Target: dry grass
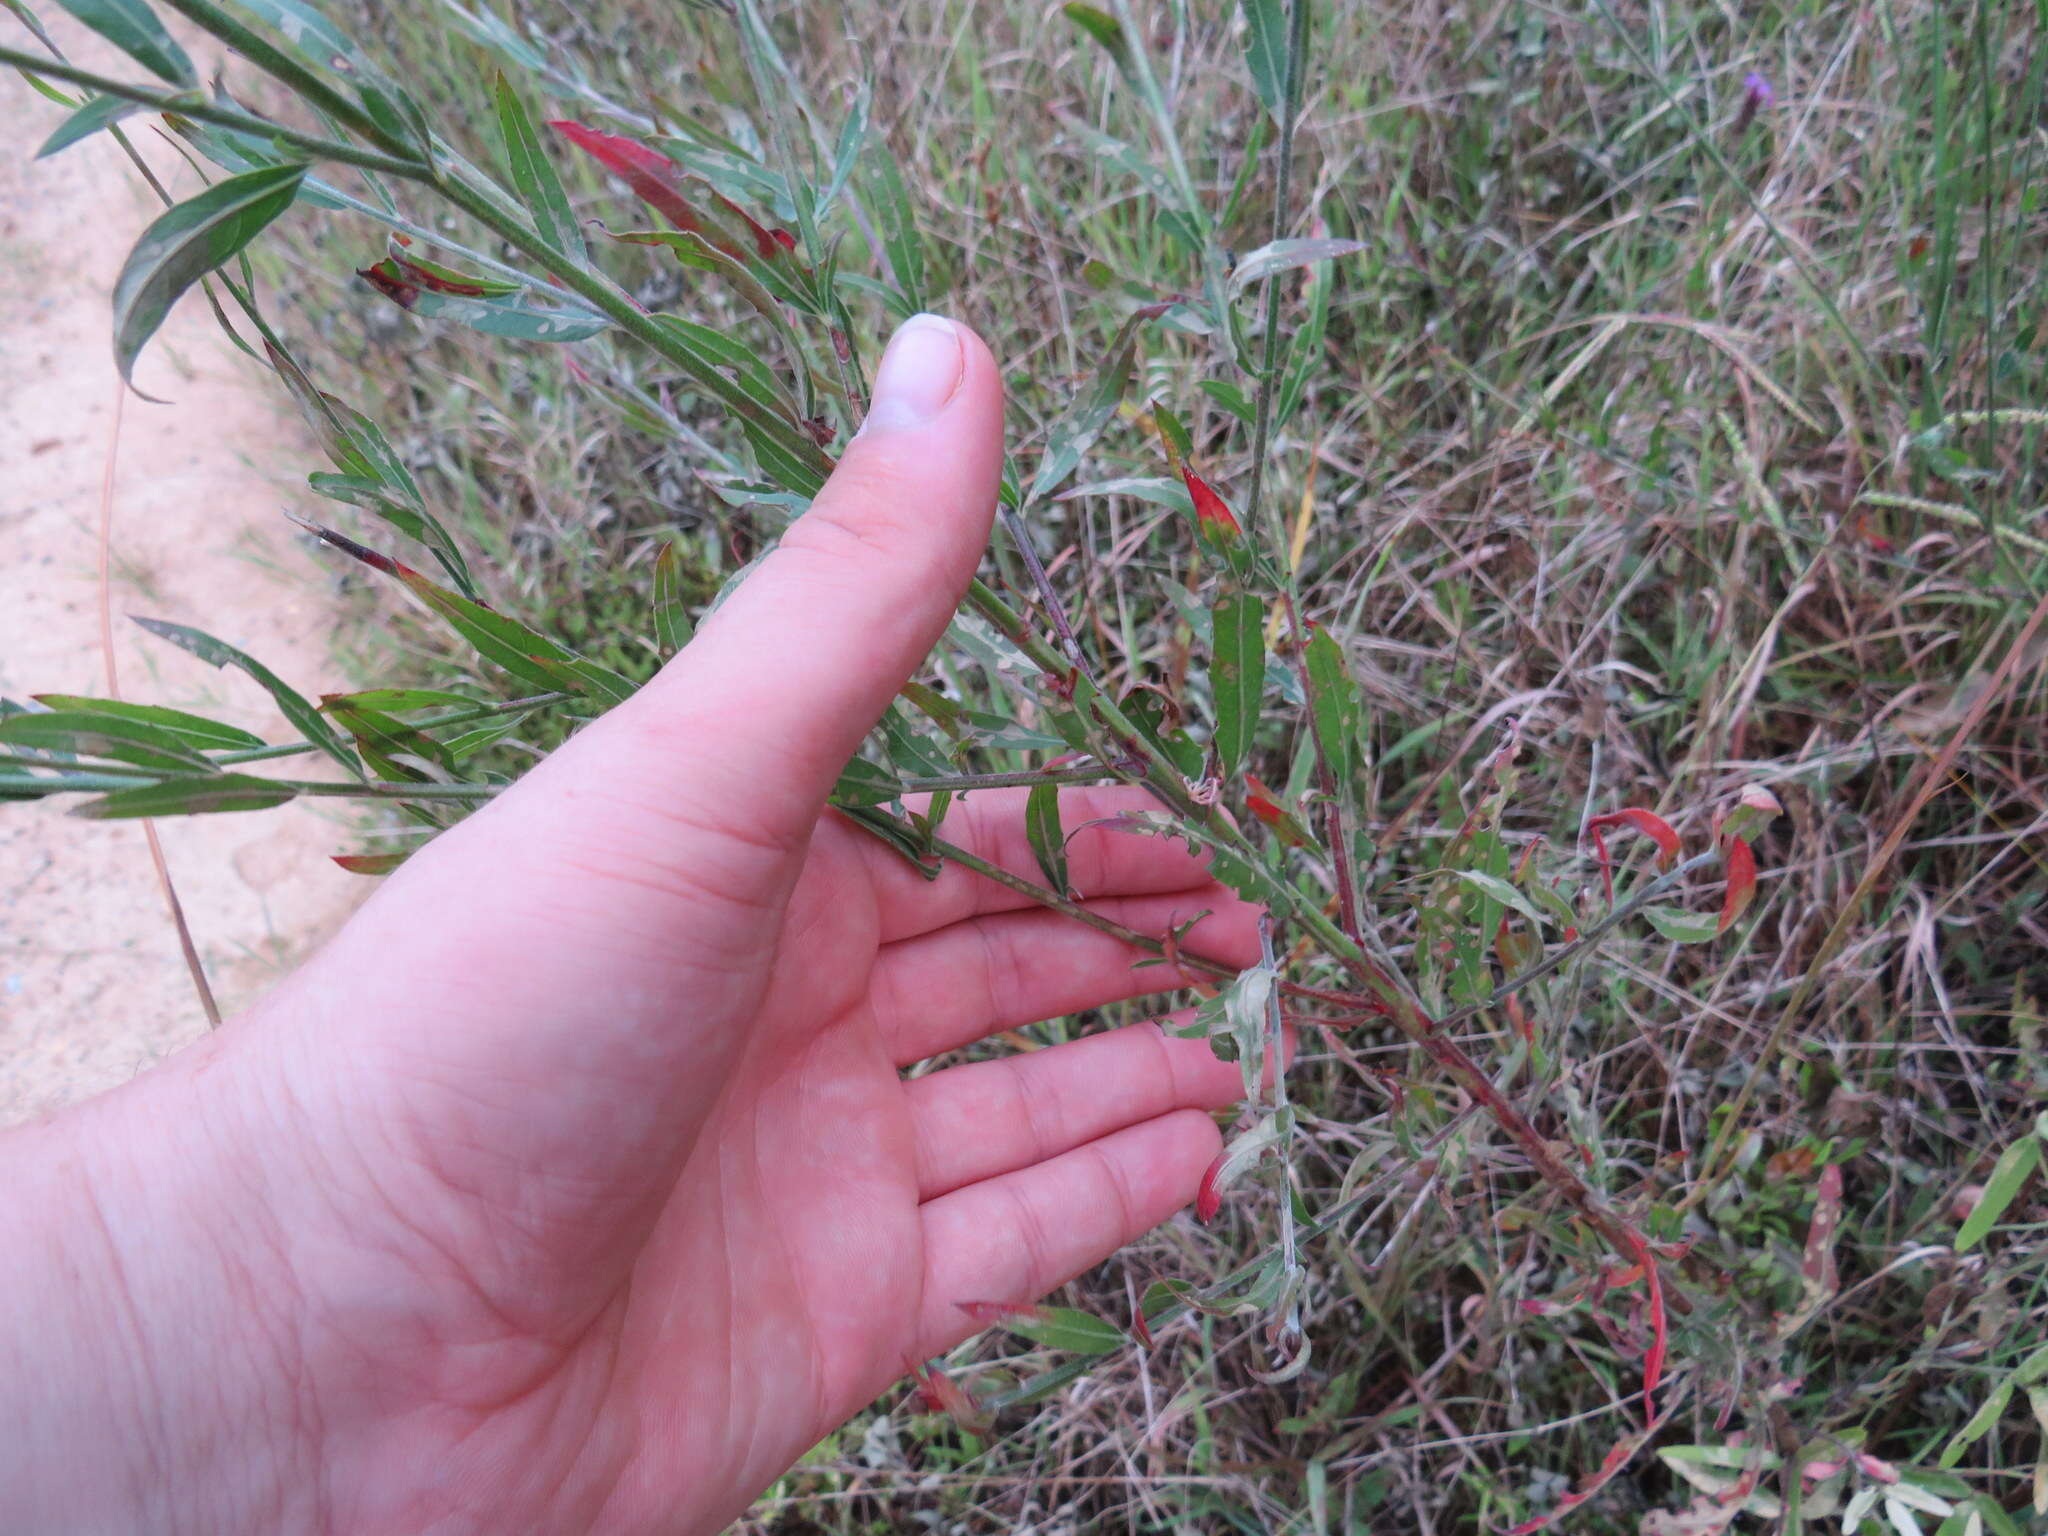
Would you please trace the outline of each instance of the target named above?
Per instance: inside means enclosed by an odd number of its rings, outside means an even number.
[[[1574,882],[1584,816],[1628,804],[1658,808],[1699,848],[1735,788],[1768,784],[1789,813],[1764,839],[1754,916],[1720,943],[1682,947],[1630,927],[1526,998],[1534,1049],[1499,1010],[1466,1021],[1463,1039],[1605,1195],[1659,1238],[1689,1245],[1656,1446],[1743,1443],[1806,1463],[1864,1453],[1922,1470],[2048,1329],[2048,1199],[2032,1184],[1985,1243],[1956,1252],[1957,1216],[2042,1105],[2048,682],[2043,541],[2042,403],[2042,55],[2035,14],[2012,5],[1480,7],[1327,6],[1301,146],[1294,225],[1367,243],[1334,268],[1328,341],[1270,458],[1268,516],[1300,524],[1303,606],[1345,639],[1372,712],[1361,838],[1373,927],[1398,962],[1428,974],[1417,917],[1480,760],[1514,721],[1522,751],[1498,836]],[[1312,1035],[1297,1069],[1293,1189],[1311,1218],[1363,1192],[1357,1211],[1306,1250],[1310,1368],[1275,1385],[1259,1316],[1195,1318],[1006,1414],[988,1442],[898,1403],[847,1426],[759,1506],[762,1530],[1498,1530],[1545,1509],[1641,1420],[1642,1286],[1593,1287],[1608,1261],[1501,1137],[1400,1039],[1369,1027]],[[805,9],[782,15],[785,45],[831,113],[871,73],[877,124],[913,192],[940,305],[980,326],[1011,365],[1014,449],[1027,469],[1135,291],[1172,292],[1193,280],[1141,180],[1090,133],[1158,155],[1107,60],[1052,9],[989,3]],[[333,242],[301,255],[302,313],[384,382],[386,421],[467,524],[509,603],[642,670],[651,540],[682,529],[711,581],[749,556],[774,525],[705,493],[699,444],[622,429],[567,379],[560,356],[429,333],[319,286],[345,271]],[[1109,683],[1190,687],[1192,550],[1177,517],[1137,495],[1071,494],[1032,531]],[[1194,177],[1240,252],[1266,240],[1273,158],[1244,164],[1258,121],[1228,7],[1154,6],[1144,24]],[[533,0],[532,20],[608,89],[734,131],[752,95],[718,17],[611,1],[568,13]],[[1277,1241],[1271,1176],[1207,1230],[1177,1222],[1074,1287],[1075,1300],[1118,1319],[1159,1275],[1211,1285]],[[1234,497],[1247,487],[1250,432],[1197,384],[1230,376],[1212,339],[1152,334],[1141,392],[1182,414],[1208,479]],[[1935,1487],[2028,1515],[2040,1439],[2021,1397]],[[1647,1449],[1570,1519],[1580,1531],[1718,1530],[1653,1522],[1691,1494]],[[483,52],[450,29],[386,11],[385,40],[452,103],[475,100]],[[1155,439],[1127,412],[1082,468],[1087,483],[1165,473]],[[954,1363],[991,1392],[1048,1364],[993,1335]],[[1826,1167],[1843,1180],[1831,1274],[1807,1248]],[[1275,786],[1307,783],[1278,721],[1259,770]],[[1750,70],[1776,91],[1746,130],[1735,122]],[[1765,1467],[1760,1487],[1795,1497],[1800,1479]],[[1726,1509],[1738,1530],[1789,1523]]]

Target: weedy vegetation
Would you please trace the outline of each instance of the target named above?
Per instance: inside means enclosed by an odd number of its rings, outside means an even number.
[[[253,810],[312,794],[372,804],[351,868],[378,874],[642,682],[817,489],[861,414],[868,363],[896,320],[932,307],[975,323],[1009,362],[1013,436],[996,543],[951,633],[840,781],[841,808],[928,871],[951,857],[946,808],[989,782],[1030,782],[1040,902],[1071,911],[1053,785],[1116,778],[1153,790],[1130,835],[1184,838],[1273,914],[1265,963],[1215,978],[1197,1021],[1252,1091],[1197,1209],[1045,1305],[982,1305],[989,1331],[822,1445],[757,1507],[760,1530],[1750,1531],[2012,1536],[2048,1527],[2048,1194],[2043,1194],[2048,478],[2042,468],[2044,14],[2038,5],[1307,4],[1307,0],[868,6],[463,0],[399,7],[264,0],[61,0],[133,61],[117,78],[58,60],[24,0],[6,0],[21,25],[0,55],[51,100],[49,152],[95,131],[168,134],[211,181],[142,234],[116,296],[116,355],[129,368],[168,306],[198,286],[301,406],[323,453],[315,556],[414,614],[356,692],[310,699],[231,646],[236,615],[152,631],[267,688],[300,735],[269,743],[185,712],[64,696],[0,705],[0,798],[85,795],[89,817]],[[223,81],[205,82],[158,12],[235,55]],[[1026,1049],[1093,1026],[1077,1017],[983,1046]],[[1258,1089],[1284,1026],[1302,1038],[1291,1070]]]

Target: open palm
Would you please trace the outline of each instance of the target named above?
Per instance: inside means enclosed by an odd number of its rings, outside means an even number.
[[[207,1527],[671,1531],[714,1527],[913,1362],[950,1347],[975,1327],[957,1302],[1034,1299],[1158,1223],[1189,1199],[1220,1138],[1206,1113],[1238,1095],[1237,1071],[1152,1024],[908,1078],[901,1070],[1009,1027],[1181,984],[1182,974],[956,866],[932,882],[823,804],[839,768],[941,631],[985,541],[1000,457],[1000,388],[988,353],[961,327],[920,319],[885,359],[869,424],[814,507],[656,682],[400,871],[334,942],[254,1014],[103,1103],[80,1138],[132,1315],[177,1323],[142,1346],[173,1426],[199,1396],[265,1428],[267,1474],[214,1438],[170,1463],[240,1501]],[[1256,952],[1254,915],[1176,844],[1110,831],[1102,819],[1146,803],[1138,791],[1101,788],[1063,797],[1073,883],[1097,911],[1152,934],[1207,912],[1189,947],[1241,965]],[[1021,791],[980,791],[955,807],[945,834],[1000,866],[1030,874]],[[212,1242],[169,1263],[140,1249],[168,1220]]]

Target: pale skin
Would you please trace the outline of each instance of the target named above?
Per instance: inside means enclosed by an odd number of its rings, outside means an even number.
[[[901,331],[879,373],[872,415],[813,508],[653,683],[392,876],[338,937],[258,1007],[120,1090],[0,1140],[0,1529],[68,1532],[718,1530],[819,1438],[977,1325],[958,1302],[1038,1298],[1168,1218],[1190,1200],[1221,1139],[1212,1113],[1241,1094],[1238,1070],[1151,1022],[931,1073],[905,1070],[1001,1030],[1174,986],[1190,977],[957,867],[933,883],[824,805],[838,770],[939,637],[987,541],[1001,454],[1002,392],[993,359],[965,327],[924,317]],[[1073,883],[1094,910],[1153,935],[1207,911],[1188,948],[1235,966],[1257,957],[1256,916],[1178,844],[1090,824],[1150,804],[1140,790],[1087,788],[1062,797]],[[946,836],[1034,880],[1020,790],[975,792],[948,819]]]

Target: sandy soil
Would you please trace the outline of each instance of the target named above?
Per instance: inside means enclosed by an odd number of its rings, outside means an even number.
[[[331,653],[338,616],[331,594],[280,512],[308,500],[302,477],[318,458],[264,372],[229,347],[198,294],[182,304],[139,365],[136,382],[169,406],[128,398],[118,448],[112,547],[112,599],[123,696],[209,712],[279,740],[291,737],[260,688],[238,672],[219,673],[125,622],[129,612],[196,625],[249,651],[309,696],[346,686]],[[0,166],[0,458],[0,694],[106,693],[99,635],[97,565],[100,494],[118,385],[111,360],[109,290],[129,245],[158,206],[105,134],[37,164],[25,158],[61,115],[9,74],[0,91],[21,129]],[[0,1125],[114,1085],[206,1029],[137,823],[83,822],[51,804],[0,804]],[[371,885],[327,860],[353,843],[339,818],[294,805],[260,813],[173,819],[157,823],[174,881],[223,1009],[232,1014],[335,926]],[[177,162],[153,152],[166,174]]]

